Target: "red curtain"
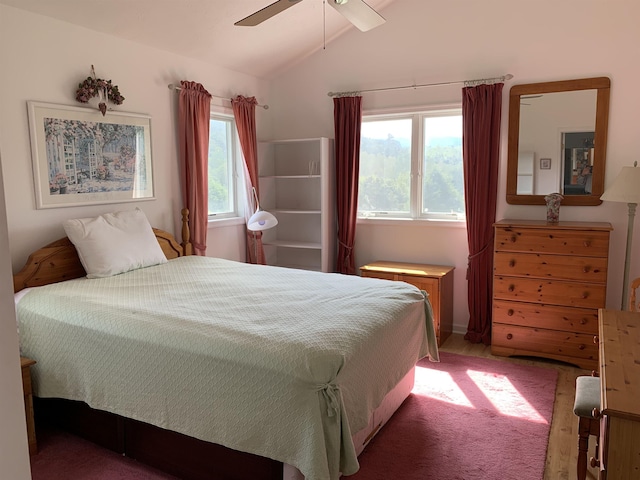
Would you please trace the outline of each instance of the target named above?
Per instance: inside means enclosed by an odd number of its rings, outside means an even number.
[[[247,207],[245,215],[247,221],[254,212],[255,205],[253,205],[254,200],[253,189],[255,187],[255,194],[259,199],[259,192],[256,125],[255,118],[255,108],[258,103],[255,97],[244,97],[239,95],[231,100],[237,129],[245,163],[245,169],[246,201]],[[264,253],[261,231],[254,232],[247,229],[247,260],[251,263],[265,264]]]
[[[334,98],[335,155],[336,167],[338,241],[338,249],[336,267],[338,273],[356,275],[354,252],[357,212],[361,129],[362,115],[362,96],[342,97]]]
[[[195,82],[181,81],[181,89],[179,97],[178,141],[183,204],[189,211],[189,230],[194,250],[197,255],[206,255],[206,246],[208,213],[208,156],[211,96],[201,84]]]
[[[475,343],[483,343],[487,345],[491,344],[492,283],[494,230],[499,168],[500,131],[503,83],[483,85],[463,88],[463,152],[465,203],[469,251],[467,275],[468,288],[469,322],[465,339]]]

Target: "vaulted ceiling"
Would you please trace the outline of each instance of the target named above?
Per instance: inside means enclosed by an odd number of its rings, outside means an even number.
[[[309,55],[319,50],[343,33],[356,28],[323,0],[304,0],[255,27],[233,26],[235,22],[267,6],[275,0],[0,0],[0,3],[50,17],[152,47],[262,78],[270,78]],[[384,16],[384,7],[397,0],[366,0],[369,5]]]

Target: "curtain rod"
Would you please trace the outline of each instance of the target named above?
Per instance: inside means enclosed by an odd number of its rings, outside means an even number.
[[[388,87],[355,91],[333,92],[328,92],[327,96],[334,97],[349,96],[358,95],[364,93],[386,91],[404,89],[413,89],[425,87],[451,85],[464,83],[467,86],[474,86],[487,83],[497,83],[514,78],[512,74],[506,74],[506,75],[499,77],[480,79],[444,82],[425,84],[415,84],[402,86]]]
[[[179,91],[183,89],[179,86],[173,84],[169,84],[168,87],[171,90],[175,90]],[[212,97],[229,101],[231,101],[229,98],[210,94]],[[265,105],[257,104],[256,106],[266,109],[270,109],[268,105]]]

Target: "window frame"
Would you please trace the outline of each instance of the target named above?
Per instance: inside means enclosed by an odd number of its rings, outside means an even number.
[[[411,145],[411,160],[409,206],[409,211],[405,214],[376,212],[363,215],[358,211],[357,220],[422,221],[466,222],[466,212],[462,214],[454,213],[422,213],[423,197],[422,193],[424,150],[424,118],[430,117],[457,116],[462,116],[462,104],[449,104],[406,110],[371,111],[363,112],[362,123],[369,121],[377,121],[410,119],[412,123],[411,128],[412,132]]]

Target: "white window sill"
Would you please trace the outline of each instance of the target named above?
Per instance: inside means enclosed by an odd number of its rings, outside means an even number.
[[[378,217],[374,218],[361,218],[360,216],[357,220],[357,224],[375,226],[420,227],[466,228],[466,221],[462,220],[430,219],[393,218],[382,218]]]
[[[208,229],[215,228],[226,227],[238,225],[244,225],[245,221],[244,217],[233,217],[221,218],[217,219],[214,217],[208,219],[208,226],[207,224]]]

